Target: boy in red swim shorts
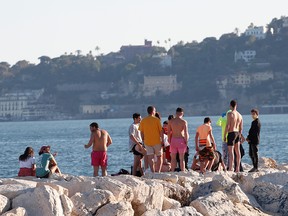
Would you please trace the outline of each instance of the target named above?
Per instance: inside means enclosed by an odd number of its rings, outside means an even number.
[[[107,174],[107,162],[108,158],[107,153],[107,148],[111,143],[112,145],[112,140],[109,134],[106,130],[100,129],[97,123],[95,122],[94,122],[90,124],[90,128],[91,134],[90,139],[88,144],[84,145],[85,148],[89,148],[92,144],[93,146],[93,150],[91,153],[91,164],[94,168],[94,172],[93,177],[98,176],[99,165],[100,166],[102,171],[102,176],[106,176]]]

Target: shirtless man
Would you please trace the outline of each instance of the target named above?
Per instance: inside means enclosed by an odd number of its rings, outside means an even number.
[[[170,144],[171,160],[171,170],[174,171],[176,167],[176,157],[177,151],[179,154],[181,171],[185,171],[185,168],[184,155],[186,151],[189,137],[188,130],[188,125],[187,121],[183,119],[184,111],[182,108],[178,107],[176,110],[176,117],[170,120],[168,124],[168,139]]]
[[[239,172],[240,170],[241,153],[240,152],[240,140],[243,128],[243,119],[241,114],[236,110],[237,108],[237,102],[233,99],[230,103],[231,112],[227,113],[227,124],[225,130],[224,141],[227,142],[228,147],[228,151],[229,165],[228,164],[229,170],[227,171],[233,171],[234,155],[234,150],[236,154],[236,165],[235,172]],[[227,135],[228,132],[228,137]]]
[[[107,153],[107,148],[111,143],[112,145],[112,140],[110,136],[106,130],[105,130],[100,129],[97,123],[95,122],[94,122],[90,124],[90,128],[91,134],[90,139],[88,144],[84,145],[85,148],[89,148],[93,143],[93,150],[91,153],[91,165],[93,166],[94,170],[94,177],[99,175],[98,174],[99,166],[101,166],[102,173],[102,177],[107,175],[107,162],[108,158]]]

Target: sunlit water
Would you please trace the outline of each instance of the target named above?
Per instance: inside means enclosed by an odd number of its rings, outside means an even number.
[[[33,147],[35,151],[35,156],[42,145],[51,145],[51,152],[58,152],[56,159],[62,172],[68,174],[92,176],[93,170],[90,164],[90,155],[91,149],[84,149],[84,144],[87,144],[90,137],[89,125],[93,120],[72,120],[68,121],[22,122],[0,122],[0,145],[1,149],[0,166],[0,177],[12,177],[17,175],[19,167],[18,158],[24,151],[27,146]],[[273,158],[279,163],[288,163],[288,135],[287,131],[288,119],[288,115],[261,115],[260,118],[262,124],[260,149],[259,153],[260,157],[269,157]],[[110,119],[96,120],[101,128],[106,129],[110,134],[113,140],[113,144],[108,149],[108,174],[116,173],[122,168],[129,170],[133,160],[133,155],[128,150],[128,129],[133,119]],[[189,167],[191,164],[191,159],[194,153],[195,148],[194,139],[196,129],[203,121],[204,117],[185,117],[188,123],[190,137],[189,148],[190,146]],[[213,131],[219,150],[221,148],[221,128],[215,125],[219,116],[211,116],[212,121]],[[250,116],[244,116],[244,134],[246,138],[252,120]],[[248,153],[248,145],[246,141],[243,145],[246,153],[242,160],[247,163],[251,163]],[[162,121],[167,119],[162,117]]]

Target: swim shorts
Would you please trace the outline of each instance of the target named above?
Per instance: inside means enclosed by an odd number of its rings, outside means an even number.
[[[178,138],[172,137],[170,147],[170,152],[174,154],[181,153],[181,154],[186,152],[187,146],[185,139],[182,137]]]
[[[229,132],[227,138],[227,144],[228,146],[232,146],[236,143],[240,141],[240,139],[239,132]]]
[[[203,149],[199,151],[199,159],[201,162],[205,160],[205,159],[212,160],[215,158],[215,155],[213,147],[207,147],[203,148]]]
[[[91,165],[94,166],[107,166],[107,162],[108,158],[107,153],[106,151],[92,151],[91,154]]]
[[[143,154],[137,151],[136,148],[137,145],[135,144],[132,149],[133,154],[137,156],[141,156],[141,158],[143,158]]]

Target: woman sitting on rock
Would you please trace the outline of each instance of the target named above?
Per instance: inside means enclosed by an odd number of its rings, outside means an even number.
[[[20,155],[19,157],[19,161],[20,169],[18,173],[19,178],[20,177],[29,176],[35,176],[35,171],[36,167],[35,162],[34,151],[32,147],[27,147],[25,150],[24,154]]]
[[[53,156],[50,152],[50,146],[42,146],[39,152],[39,156],[40,156],[37,161],[36,176],[39,178],[49,178],[53,173],[57,173],[61,176],[61,172],[54,157],[57,154],[53,154]]]

